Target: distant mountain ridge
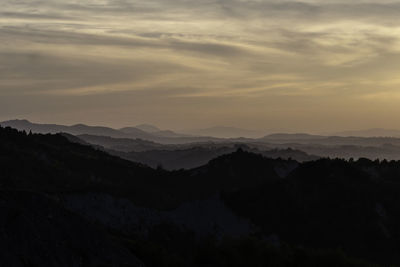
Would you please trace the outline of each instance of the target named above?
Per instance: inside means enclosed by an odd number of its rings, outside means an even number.
[[[333,136],[315,135],[304,133],[297,133],[293,134],[283,133],[271,134],[258,139],[244,138],[222,138],[202,136],[186,136],[167,130],[154,133],[149,133],[134,127],[128,127],[120,129],[98,126],[91,126],[80,124],[69,126],[54,124],[39,124],[30,122],[26,120],[13,120],[0,123],[0,125],[37,133],[64,133],[77,136],[98,148],[103,147],[109,151],[114,151],[127,153],[132,152],[142,152],[152,150],[158,150],[151,153],[132,153],[128,156],[120,154],[117,155],[130,159],[136,159],[140,156],[151,156],[145,162],[152,165],[163,162],[172,154],[170,159],[179,160],[178,155],[186,156],[191,154],[190,149],[195,147],[220,145],[247,144],[258,148],[261,152],[273,149],[284,150],[288,148],[302,151],[309,155],[314,155],[319,157],[360,158],[400,160],[400,138],[392,137],[367,137],[345,136]],[[175,153],[162,150],[181,150]],[[195,166],[191,163],[185,167]],[[207,155],[213,155],[207,151]],[[157,159],[154,163],[153,159]]]
[[[86,145],[77,144],[62,135],[29,134],[12,129],[0,127],[0,155],[1,179],[0,206],[4,212],[0,219],[0,232],[5,234],[0,245],[6,253],[2,256],[13,257],[3,266],[133,266],[165,267],[172,266],[373,266],[378,262],[385,266],[393,266],[400,263],[398,250],[400,227],[400,179],[400,162],[376,161],[365,159],[348,161],[337,159],[323,159],[302,163],[293,160],[271,159],[239,148],[234,152],[216,157],[204,165],[191,170],[168,171],[162,168],[154,169],[115,157]],[[215,238],[224,237],[219,243],[227,243],[222,250],[212,244],[205,247],[202,242],[197,246],[195,234],[203,233],[208,245],[210,233],[215,233]],[[372,262],[370,264],[352,264],[342,261],[345,255]],[[243,233],[249,237],[238,245],[230,239],[237,233]],[[170,214],[168,224],[158,224],[157,215],[161,212]],[[319,253],[310,258],[304,249],[310,249]],[[49,264],[43,260],[48,258],[66,264]],[[305,264],[287,264],[289,257],[296,263],[309,259]],[[214,264],[215,259],[225,254],[230,251],[221,261]],[[255,261],[254,252],[270,246],[260,252]],[[257,246],[259,238],[267,242]],[[180,260],[163,262],[165,258]],[[273,255],[282,255],[282,261]],[[337,255],[329,252],[339,250]],[[320,254],[326,250],[330,254]]]
[[[139,129],[146,132],[152,133],[161,131],[162,130],[157,127],[153,125],[147,124],[139,124],[141,125],[137,125],[133,128]],[[119,130],[125,131],[123,130],[127,129],[132,128],[130,127],[126,127]]]
[[[83,124],[78,124],[69,126],[54,124],[43,124],[33,123],[27,120],[10,120],[8,121],[0,122],[0,125],[4,127],[11,127],[20,130],[31,131],[35,133],[40,133],[45,134],[50,133],[54,134],[57,133],[67,133],[75,135],[81,135],[88,134],[86,135],[107,136],[117,138],[144,139],[145,140],[166,144],[194,143],[197,142],[222,141],[218,138],[210,137],[192,136],[175,133],[171,131],[160,131],[153,133],[147,132],[135,127],[126,127],[119,130],[107,127],[99,126],[90,126]]]
[[[239,137],[248,138],[259,138],[266,134],[265,133],[261,131],[252,130],[237,128],[238,127],[220,126],[217,126],[208,128],[200,129],[196,129],[185,131],[185,133],[188,133],[196,135],[205,136],[211,136],[221,138],[241,138]]]
[[[95,146],[100,146],[107,149],[125,152],[129,152],[134,151],[140,152],[150,150],[164,148],[169,145],[164,145],[150,141],[145,140],[141,139],[119,138],[115,138],[107,136],[102,136],[83,134],[84,135],[79,135],[75,138]],[[76,142],[78,140],[70,140]]]
[[[129,135],[120,131],[111,128],[100,126],[90,126],[83,124],[77,124],[70,126],[61,125],[55,124],[41,124],[33,123],[27,120],[10,120],[8,121],[0,122],[0,125],[4,127],[11,127],[20,130],[31,131],[35,133],[40,133],[45,134],[49,133],[53,134],[62,132],[69,133],[75,135],[85,134],[98,135],[111,136],[119,138],[124,137],[128,137]],[[144,136],[148,134],[138,129],[138,134],[139,134]]]
[[[370,128],[372,129],[361,130],[345,131],[334,133],[334,135],[341,136],[350,136],[369,137],[400,137],[400,130],[393,129],[375,128]]]
[[[317,135],[313,135],[305,133],[297,133],[293,134],[285,133],[274,133],[276,134],[271,134],[264,137],[261,139],[274,140],[309,140],[322,139],[327,138],[327,136]]]
[[[186,137],[194,137],[189,135],[173,132],[175,131],[167,130],[162,130],[157,127],[153,125],[146,124],[142,124],[132,127],[126,127],[119,129],[121,131],[128,134],[132,134],[137,133],[138,130],[151,134],[158,137],[169,137],[173,138]]]

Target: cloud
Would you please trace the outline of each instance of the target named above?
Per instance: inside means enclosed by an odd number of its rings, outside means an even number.
[[[133,62],[129,60],[114,62],[108,60],[92,58],[78,58],[66,55],[62,56],[35,52],[22,52],[15,51],[11,52],[0,52],[0,60],[1,64],[0,73],[0,95],[19,95],[46,94],[76,94],[77,92],[88,93],[96,93],[96,90],[83,89],[86,88],[110,88],[110,93],[121,88],[120,84],[141,84],[148,79],[157,80],[165,76],[172,75],[176,72],[182,71],[182,67],[176,64],[164,62],[153,62],[150,60],[143,61],[137,60]],[[105,93],[101,89],[98,93]],[[124,90],[129,87],[125,85]],[[130,88],[134,89],[135,85]]]
[[[374,95],[387,95],[397,90],[399,84],[396,79],[400,52],[400,2],[383,0],[378,3],[368,1],[320,0],[289,1],[267,0],[80,0],[55,1],[51,0],[5,0],[0,15],[0,104],[14,105],[8,107],[17,112],[17,103],[27,103],[30,96],[38,100],[27,105],[38,114],[55,107],[47,102],[64,98],[71,102],[63,108],[83,107],[82,99],[93,101],[89,106],[99,114],[103,108],[128,111],[130,102],[136,104],[131,109],[140,113],[153,113],[148,106],[157,105],[157,110],[171,116],[187,112],[198,119],[202,109],[213,110],[223,121],[229,109],[233,116],[240,117],[240,110],[233,105],[240,104],[261,121],[263,114],[273,109],[275,113],[281,107],[281,119],[290,122],[289,116],[299,116],[299,110],[309,111],[305,98],[309,97],[314,103],[345,102],[361,108],[360,101]],[[327,111],[316,104],[312,113]],[[298,111],[286,113],[285,109]],[[107,98],[115,102],[107,104]]]

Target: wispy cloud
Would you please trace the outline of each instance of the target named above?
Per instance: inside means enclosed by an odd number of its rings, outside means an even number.
[[[299,111],[313,109],[313,114],[327,112],[325,108],[302,101],[307,97],[318,103],[350,103],[342,108],[356,107],[365,116],[363,101],[374,96],[396,94],[399,84],[395,81],[400,63],[400,2],[383,0],[376,3],[370,1],[314,0],[295,1],[261,0],[80,0],[55,1],[49,0],[5,0],[0,15],[0,106],[11,99],[19,103],[29,95],[39,99],[28,112],[43,113],[48,106],[38,104],[67,96],[72,106],[80,107],[84,98],[89,97],[95,103],[104,103],[108,98],[115,99],[115,95],[125,95],[113,105],[125,110],[129,108],[129,99],[136,104],[131,111],[151,113],[141,102],[156,106],[159,111],[169,115],[168,121],[174,121],[174,115],[187,112],[193,116],[200,116],[202,108],[216,112],[215,120],[223,121],[227,119],[226,110],[231,110],[232,117],[241,117],[241,110],[234,107],[238,102],[253,112],[245,113],[256,118],[244,120],[243,124],[253,121],[258,125],[273,105],[274,115],[278,107],[275,102],[281,102],[281,121],[293,122],[291,116],[299,116]],[[20,114],[18,105],[7,106],[14,112]],[[197,99],[197,112],[191,108],[192,100]],[[389,98],[385,98],[389,106],[395,102]],[[268,115],[270,121],[275,121]]]

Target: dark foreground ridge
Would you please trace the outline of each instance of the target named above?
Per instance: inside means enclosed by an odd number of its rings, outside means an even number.
[[[54,200],[41,194],[31,192],[11,191],[1,191],[0,196],[0,207],[2,215],[0,219],[0,230],[3,234],[0,240],[1,253],[0,260],[2,266],[128,266],[145,266],[130,251],[111,239],[103,229],[87,222],[87,221],[65,209]]]
[[[324,159],[302,163],[292,160],[272,159],[240,149],[232,153],[220,156],[200,167],[188,170],[168,171],[161,168],[155,169],[110,155],[83,143],[71,142],[63,135],[29,134],[12,129],[0,127],[0,228],[1,266],[222,266],[343,266],[400,265],[399,247],[400,239],[400,162],[387,161]]]

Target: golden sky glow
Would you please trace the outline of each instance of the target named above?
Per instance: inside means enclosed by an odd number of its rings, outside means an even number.
[[[301,1],[261,0],[37,0],[4,0],[0,12],[0,119],[25,118],[38,122],[83,123],[119,126],[152,123],[165,128],[180,129],[224,125],[267,130],[282,129],[294,131],[323,132],[377,127],[396,128],[400,111],[400,1],[331,1],[327,0]]]

